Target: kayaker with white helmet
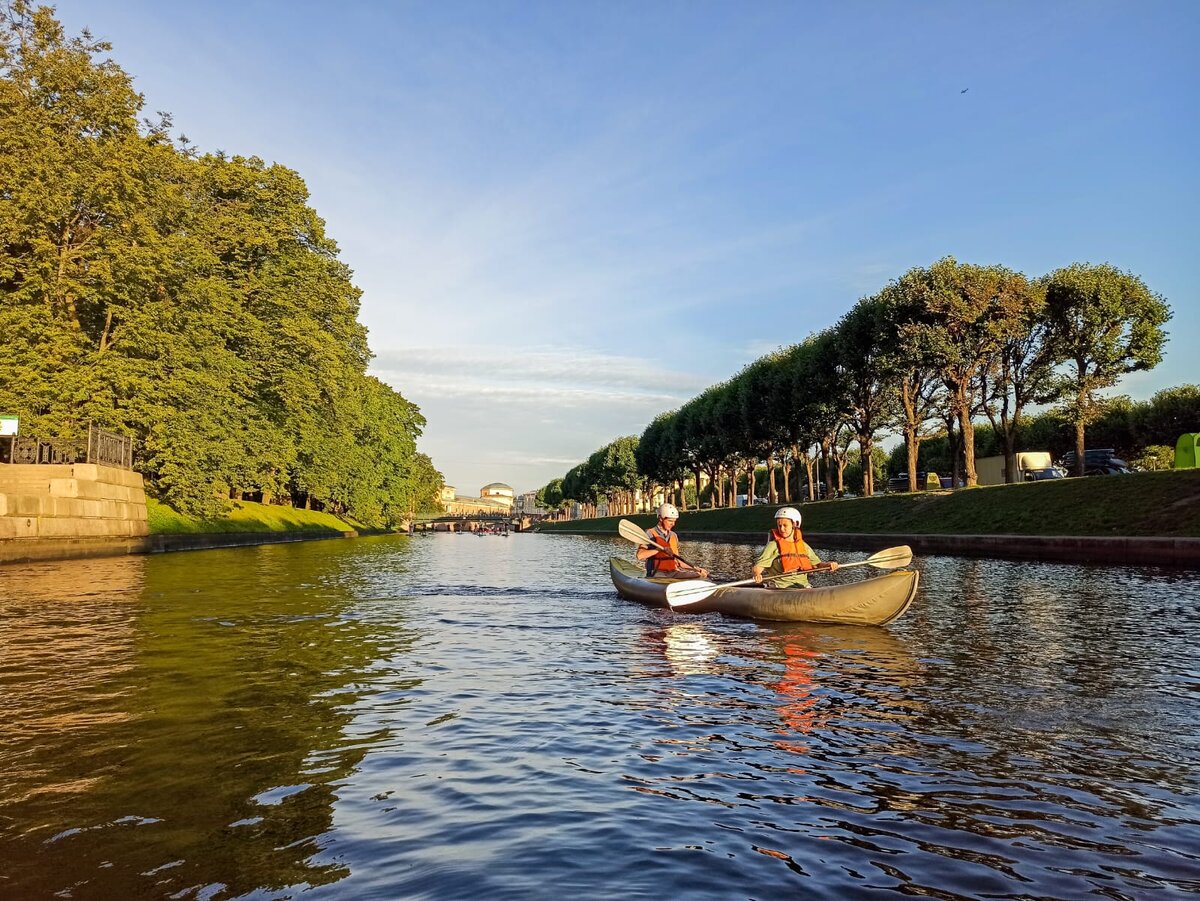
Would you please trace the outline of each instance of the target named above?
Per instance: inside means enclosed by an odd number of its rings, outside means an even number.
[[[646,564],[647,577],[657,576],[682,579],[707,578],[709,572],[702,568],[694,569],[677,559],[679,552],[679,544],[678,535],[673,530],[679,515],[678,509],[670,503],[664,503],[657,509],[658,523],[646,532],[654,544],[638,548],[636,558]]]
[[[795,507],[783,507],[775,513],[776,528],[772,530],[766,545],[752,567],[752,575],[756,582],[764,582],[764,576],[771,586],[779,588],[810,587],[807,575],[822,560],[804,540],[800,528],[802,516]],[[832,561],[826,564],[831,572],[838,568],[838,564]]]

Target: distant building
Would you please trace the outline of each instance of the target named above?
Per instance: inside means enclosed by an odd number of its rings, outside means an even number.
[[[550,511],[546,508],[537,504],[537,491],[530,491],[517,496],[514,505],[514,513],[518,516],[543,516],[548,515]]]
[[[513,488],[503,483],[496,482],[484,486],[480,491],[480,497],[483,499],[489,499],[506,502],[511,509],[515,499],[515,494]]]
[[[513,489],[506,484],[497,482],[484,486],[480,492],[480,497],[470,497],[458,495],[454,486],[444,486],[439,498],[447,514],[471,516],[482,515],[507,516],[512,513],[515,498]]]

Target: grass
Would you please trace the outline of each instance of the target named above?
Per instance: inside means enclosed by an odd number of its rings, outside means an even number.
[[[937,534],[1200,537],[1200,469],[1089,477],[980,488],[934,491],[802,504],[804,530],[811,533],[832,532],[884,534]],[[677,527],[681,533],[725,532],[762,534],[772,528],[775,505],[744,508],[683,512]],[[542,524],[542,531],[615,533],[619,516],[600,519]],[[625,517],[647,528],[655,522],[652,514]]]
[[[225,517],[201,518],[187,516],[154,499],[147,499],[150,534],[213,533],[281,532],[295,531],[331,533],[355,530],[360,528],[357,524],[326,513],[289,507],[241,501],[234,502],[231,510]]]

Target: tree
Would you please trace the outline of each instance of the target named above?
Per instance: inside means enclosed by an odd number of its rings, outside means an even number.
[[[906,308],[903,290],[897,282],[893,282],[881,293],[887,325],[883,332],[894,375],[906,455],[909,491],[918,491],[917,476],[920,444],[927,435],[930,423],[944,405],[944,399],[940,395],[942,387],[936,358],[925,344],[902,340],[900,330]]]
[[[979,371],[982,383],[981,399],[983,408],[1001,442],[1005,463],[1005,482],[1016,482],[1017,437],[1023,412],[1031,404],[1045,404],[1058,399],[1061,391],[1060,382],[1054,378],[1055,361],[1050,336],[1051,326],[1045,315],[1044,292],[1036,285],[1030,285],[1021,274],[1013,277],[1011,304],[1005,315],[1001,339],[994,358]]]
[[[1133,423],[1136,437],[1142,445],[1169,445],[1173,448],[1182,434],[1200,431],[1200,385],[1186,384],[1159,391],[1147,402],[1136,409],[1133,415]]]
[[[1117,384],[1127,373],[1154,368],[1160,361],[1166,336],[1163,326],[1172,316],[1165,299],[1151,291],[1139,277],[1106,264],[1097,265],[1077,263],[1045,275],[1046,307],[1054,356],[1066,367],[1063,389],[1067,399],[1061,409],[1075,429],[1076,475],[1083,475],[1085,462],[1085,429],[1100,416],[1106,403],[1101,393]]]
[[[845,385],[848,402],[845,412],[847,421],[853,430],[860,447],[861,459],[872,460],[874,441],[879,431],[890,426],[896,416],[896,358],[888,352],[896,345],[888,336],[892,326],[889,305],[880,297],[862,298],[835,326],[836,342],[836,373]],[[874,491],[874,469],[868,466],[864,470],[863,494],[870,496]]]
[[[557,510],[564,502],[562,487],[563,478],[554,478],[537,492],[536,499],[538,506],[551,510]]]
[[[1003,341],[1017,330],[1028,301],[1026,278],[1001,266],[980,266],[960,263],[948,256],[926,269],[914,269],[902,276],[897,287],[905,308],[900,314],[899,339],[913,343],[922,355],[933,362],[948,393],[952,417],[957,421],[962,438],[965,482],[969,487],[978,483],[974,466],[974,427],[972,418],[979,403],[982,373],[990,369]]]
[[[216,513],[223,495],[260,490],[265,498],[287,491],[304,501],[344,512],[356,507],[367,522],[388,522],[431,501],[442,477],[413,444],[424,420],[402,396],[364,375],[369,358],[364,327],[357,321],[359,293],[314,209],[299,173],[250,157],[198,156],[182,137],[177,147],[169,138],[170,119],[139,120],[143,102],[127,73],[104,55],[111,48],[86,34],[70,39],[48,9],[13,0],[0,9],[0,353],[0,407],[20,414],[24,427],[47,437],[73,437],[87,420],[137,438],[135,464],[147,478],[148,488],[185,512]]]

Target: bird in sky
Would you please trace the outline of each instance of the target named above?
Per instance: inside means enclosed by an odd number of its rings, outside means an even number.
[[[968,88],[967,88],[960,91],[960,94],[964,94],[970,89]]]

